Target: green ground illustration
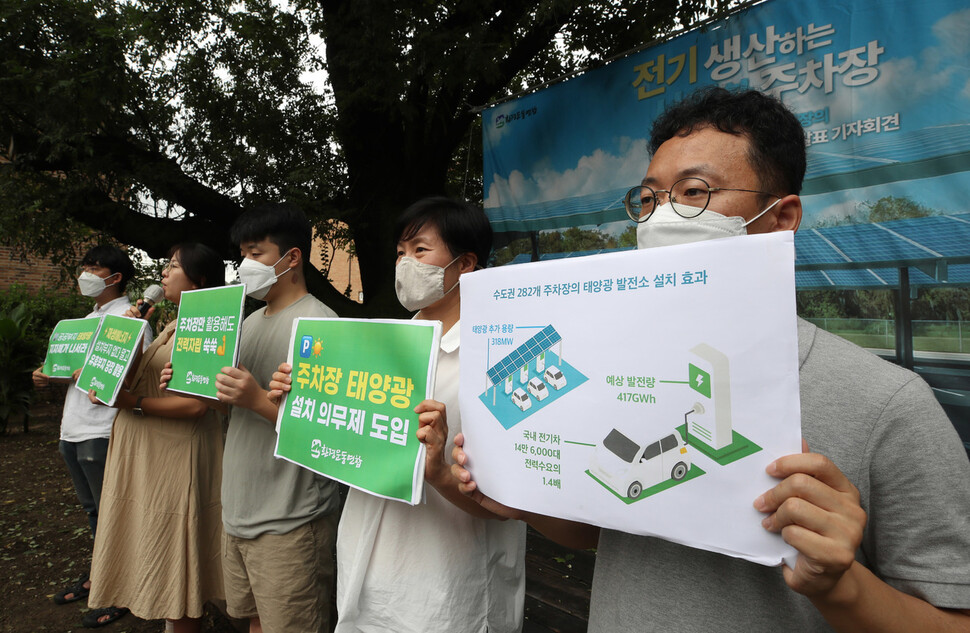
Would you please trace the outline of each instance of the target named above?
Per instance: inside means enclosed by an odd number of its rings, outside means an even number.
[[[675,428],[685,437],[688,444],[722,466],[726,465],[760,451],[761,447],[736,431],[732,431],[733,435],[732,443],[718,450],[714,449],[693,436],[687,434],[686,425],[682,425]]]

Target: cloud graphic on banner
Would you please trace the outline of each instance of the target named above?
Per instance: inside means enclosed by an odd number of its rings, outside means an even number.
[[[484,202],[485,208],[493,208],[513,204],[518,205],[557,200],[597,193],[619,188],[636,186],[643,177],[648,163],[647,140],[642,138],[634,140],[623,136],[618,143],[618,154],[613,154],[598,148],[591,154],[583,156],[577,161],[576,166],[561,172],[539,166],[529,177],[519,170],[513,170],[507,178],[495,173]]]
[[[970,38],[966,37],[970,29],[970,8],[949,14],[938,20],[931,28],[939,45],[926,47],[916,56],[889,58],[880,61],[878,79],[864,88],[866,110],[873,113],[886,114],[905,110],[912,106],[918,106],[942,92],[949,99],[954,91],[964,98],[970,98],[970,78],[964,80],[959,76],[968,74],[965,59],[970,52]],[[857,90],[836,84],[835,90],[824,97],[832,121],[849,121],[858,118],[859,96]],[[819,95],[815,90],[802,95],[794,91],[787,91],[782,94],[785,101],[795,111],[815,110],[820,106]],[[750,76],[751,86],[757,86],[758,77]]]
[[[954,57],[965,57],[970,54],[970,40],[967,36],[970,31],[970,9],[965,9],[953,13],[937,21],[932,28],[933,33],[940,41],[944,50]]]
[[[921,101],[947,87],[951,82],[955,69],[951,67],[941,68],[935,55],[927,55],[919,63],[911,57],[888,61],[881,65],[880,78],[870,86],[866,96],[868,102],[874,101],[885,109],[893,108],[898,110]]]
[[[938,49],[932,48],[922,52],[919,63],[913,56],[880,62],[878,79],[864,88],[866,111],[882,115],[905,110],[912,106],[918,106],[940,92],[947,91],[955,76],[956,68],[943,62]],[[831,121],[849,121],[858,118],[859,96],[855,89],[839,86],[825,98],[824,105],[829,107]],[[808,93],[803,96],[792,91],[784,93],[783,99],[796,112],[817,109],[820,104],[817,94]]]

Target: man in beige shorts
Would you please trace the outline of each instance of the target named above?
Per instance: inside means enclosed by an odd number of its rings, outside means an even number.
[[[277,205],[252,209],[239,217],[231,232],[233,241],[239,244],[243,258],[239,278],[246,284],[248,296],[266,301],[266,306],[247,317],[242,326],[239,367],[225,367],[217,378],[218,399],[232,405],[223,464],[222,502],[225,533],[223,563],[228,615],[249,619],[251,633],[322,633],[329,630],[334,580],[333,550],[338,520],[339,497],[337,483],[287,461],[275,458],[277,406],[265,397],[273,371],[286,359],[292,323],[297,317],[336,317],[335,313],[307,292],[303,268],[310,245],[311,227],[301,212],[290,207]]]

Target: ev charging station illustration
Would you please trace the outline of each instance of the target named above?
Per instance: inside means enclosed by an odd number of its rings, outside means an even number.
[[[595,448],[586,473],[626,503],[634,502],[705,474],[705,470],[697,463],[693,450],[723,466],[761,450],[759,446],[734,430],[732,417],[730,364],[727,355],[702,341],[687,352],[687,380],[663,381],[688,386],[690,391],[678,387],[687,409],[682,426],[674,422],[658,437],[630,437],[616,428],[611,429]],[[550,323],[485,371],[486,387],[478,398],[507,431],[589,379],[566,361],[563,355],[563,337]]]
[[[691,455],[691,450],[697,450],[722,467],[758,451],[762,448],[734,430],[732,418],[730,364],[726,355],[706,343],[700,343],[689,350],[687,386],[693,391],[688,398],[694,402],[684,416],[684,424],[667,431],[659,438],[631,438],[614,427],[594,450],[587,474],[626,503],[635,502],[706,473]]]
[[[701,343],[690,350],[689,373],[688,381],[690,387],[700,397],[688,414],[687,425],[687,432],[717,451],[733,443],[733,430],[731,414],[731,395],[729,362],[727,356],[705,343]]]

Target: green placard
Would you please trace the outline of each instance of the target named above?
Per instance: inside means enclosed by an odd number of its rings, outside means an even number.
[[[422,400],[432,397],[441,325],[438,321],[326,319],[297,319],[294,323],[288,359],[293,368],[291,389],[279,410],[276,455],[374,495],[416,504],[423,495],[424,447],[416,438],[418,423],[414,408]]]
[[[53,379],[70,379],[75,371],[83,366],[92,341],[101,321],[101,317],[91,317],[80,319],[65,319],[57,323],[50,337],[42,372]]]
[[[95,389],[97,399],[109,406],[113,405],[122,384],[142,343],[143,329],[147,326],[144,320],[109,314],[104,316],[92,343],[75,387],[86,393],[91,389]]]
[[[245,286],[240,284],[207,289],[182,292],[180,302],[171,360],[173,373],[168,390],[216,399],[216,377],[224,367],[237,365],[239,337],[245,295]]]

